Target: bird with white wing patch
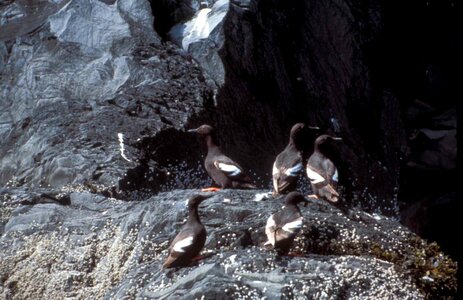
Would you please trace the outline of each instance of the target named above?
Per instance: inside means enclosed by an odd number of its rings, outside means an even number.
[[[307,129],[311,129],[316,130],[320,128],[308,126],[302,123],[297,123],[291,128],[289,142],[285,149],[278,154],[273,165],[272,175],[274,188],[273,193],[274,196],[281,194],[287,193],[296,189],[297,182],[299,175],[304,168],[304,165],[307,159],[306,152],[303,146],[304,145],[305,133]]]
[[[246,175],[242,167],[231,159],[222,153],[221,149],[220,149],[215,135],[215,131],[213,127],[205,124],[195,129],[187,130],[190,132],[194,132],[200,135],[205,139],[208,151],[204,163],[205,169],[209,175],[220,188],[214,187],[203,189],[201,191],[217,191],[221,189],[234,188],[255,188],[255,187],[248,175]]]
[[[312,190],[314,194],[309,196],[315,198],[323,198],[331,202],[337,202],[339,198],[339,194],[337,190],[338,178],[338,170],[334,164],[324,153],[324,147],[328,146],[329,141],[338,141],[342,140],[341,138],[328,135],[320,135],[315,141],[314,150],[313,154],[309,158],[306,167],[306,172],[311,184]]]
[[[172,242],[169,248],[169,254],[163,265],[164,268],[181,267],[190,265],[194,258],[198,256],[205,244],[207,233],[204,226],[199,219],[198,211],[198,207],[201,202],[212,196],[208,195],[196,195],[189,199],[187,204],[189,212],[188,219]]]
[[[298,206],[298,203],[303,202],[309,202],[300,192],[290,192],[285,199],[285,204],[282,210],[270,216],[267,221],[265,230],[268,240],[265,244],[271,244],[279,255],[287,255],[297,234],[301,230],[303,223],[303,217]]]

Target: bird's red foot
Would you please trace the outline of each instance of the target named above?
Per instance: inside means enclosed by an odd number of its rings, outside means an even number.
[[[313,194],[309,195],[308,194],[308,198],[320,199],[319,198],[317,195]]]
[[[193,257],[192,260],[193,262],[197,262],[205,258],[204,256],[200,255],[199,256]]]
[[[198,255],[198,256],[192,258],[192,261],[197,262],[204,259],[208,258],[214,255],[214,253],[206,253],[202,255]]]
[[[201,192],[216,192],[221,190],[221,188],[213,187],[208,187],[210,188],[205,188],[201,189]]]

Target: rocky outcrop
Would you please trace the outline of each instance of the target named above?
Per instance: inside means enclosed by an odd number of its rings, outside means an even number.
[[[0,292],[3,298],[202,298],[286,298],[296,297],[323,298],[332,295],[341,298],[421,298],[452,297],[455,292],[455,264],[434,245],[427,243],[391,219],[347,208],[338,209],[318,200],[302,210],[307,220],[293,250],[302,257],[277,258],[273,252],[262,248],[264,222],[281,204],[281,199],[255,202],[255,194],[268,191],[222,191],[204,204],[201,214],[210,236],[200,265],[175,271],[159,270],[169,243],[184,219],[184,200],[197,191],[187,189],[210,183],[201,166],[201,143],[182,129],[206,122],[216,123],[224,150],[253,173],[260,187],[268,187],[273,159],[286,143],[289,126],[300,120],[345,138],[333,157],[341,172],[343,206],[357,206],[395,216],[399,162],[406,149],[397,98],[375,80],[373,64],[378,61],[376,38],[383,27],[382,8],[375,2],[340,1],[291,3],[277,0],[227,1],[209,2],[208,24],[216,26],[207,33],[191,34],[187,52],[165,41],[173,24],[187,24],[199,8],[199,1],[98,0],[0,1]],[[409,143],[416,151],[409,156],[410,167],[455,171],[455,130],[452,111],[432,111],[433,126],[416,126],[418,134]]]
[[[341,179],[351,204],[360,205],[366,208],[381,207],[385,213],[397,214],[396,199],[400,165],[400,158],[404,155],[406,143],[397,99],[388,91],[378,87],[370,72],[370,66],[377,58],[373,46],[383,26],[381,6],[377,2],[361,3],[357,1],[304,1],[297,4],[278,0],[272,1],[232,1],[224,25],[225,43],[220,52],[226,71],[225,83],[217,99],[218,107],[217,122],[227,135],[222,141],[225,146],[240,156],[249,168],[257,170],[263,176],[270,173],[273,158],[285,145],[290,127],[296,122],[301,121],[322,127],[324,131],[342,136],[345,142],[336,150]]]
[[[385,299],[389,298],[418,299],[451,296],[455,291],[455,264],[440,252],[436,245],[426,243],[393,220],[380,215],[366,213],[356,210],[340,210],[323,201],[314,200],[306,207],[301,207],[305,219],[303,229],[296,239],[292,252],[300,256],[278,258],[273,251],[264,249],[266,218],[282,206],[282,198],[256,202],[256,196],[267,191],[223,190],[204,202],[200,208],[200,216],[209,234],[203,253],[205,257],[198,265],[177,270],[161,270],[162,261],[166,258],[169,241],[179,229],[186,216],[185,200],[198,190],[174,190],[137,202],[126,202],[86,192],[70,191],[52,195],[45,191],[35,197],[35,205],[21,205],[10,213],[10,218],[1,231],[0,246],[0,275],[2,279],[1,296],[7,299],[40,298],[142,298],[169,299],[173,297],[181,299],[214,299],[218,297],[226,299],[274,299],[299,297],[310,298],[342,298]],[[28,194],[18,190],[4,190],[2,212],[14,202],[13,198]],[[51,198],[59,199],[62,204],[52,203]]]
[[[223,21],[228,11],[229,4],[229,0],[220,0],[210,4],[209,7],[200,7],[192,18],[185,22],[174,25],[169,31],[169,35],[170,39],[190,54],[202,67],[210,76],[218,86],[222,86],[224,83],[225,72],[223,64],[218,52],[222,48],[224,40],[223,25]],[[201,5],[208,4],[205,0]]]
[[[171,44],[162,43],[152,27],[153,19],[148,2],[144,0],[124,1],[107,1],[88,0],[84,1],[40,1],[33,7],[20,1],[11,1],[1,6],[0,83],[0,184],[15,186],[49,186],[60,187],[64,185],[87,182],[116,188],[127,170],[139,166],[138,150],[129,146],[144,136],[152,137],[166,128],[182,129],[191,117],[199,113],[212,98],[214,86],[194,61],[184,55]]]

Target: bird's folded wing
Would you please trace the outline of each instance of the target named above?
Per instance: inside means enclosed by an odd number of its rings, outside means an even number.
[[[185,249],[189,246],[193,244],[194,237],[192,236],[187,236],[187,237],[183,239],[178,241],[174,244],[173,245],[172,249],[176,252],[185,252]]]
[[[321,183],[325,181],[325,178],[320,174],[314,170],[313,170],[309,167],[307,167],[306,171],[309,178],[312,184],[314,184]]]
[[[222,171],[223,172],[231,176],[237,176],[241,174],[242,172],[239,166],[231,162],[225,162],[227,163],[217,160],[214,162],[215,167]]]
[[[293,233],[298,230],[302,228],[303,218],[301,217],[293,221],[289,222],[282,226],[282,229],[287,232]]]

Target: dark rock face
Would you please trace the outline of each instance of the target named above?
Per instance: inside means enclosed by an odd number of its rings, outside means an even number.
[[[463,252],[453,236],[454,228],[460,228],[460,200],[457,196],[460,182],[457,175],[457,139],[461,141],[461,136],[457,138],[457,96],[461,90],[459,83],[461,68],[459,63],[463,44],[461,39],[454,38],[463,34],[460,14],[454,2],[426,1],[401,2],[397,1],[386,1],[384,5],[385,17],[385,26],[381,41],[378,46],[387,54],[382,62],[377,65],[374,76],[380,80],[381,84],[389,86],[400,101],[402,114],[408,138],[408,148],[401,174],[399,196],[402,222],[424,237],[438,242],[446,252],[461,261]],[[409,16],[413,14],[413,21]]]
[[[116,0],[0,1],[0,293],[3,298],[201,298],[257,298],[278,299],[298,296],[308,298],[431,298],[455,295],[455,263],[442,254],[435,244],[426,243],[393,220],[355,210],[340,210],[318,200],[302,210],[307,220],[293,250],[305,257],[277,258],[274,253],[263,249],[265,220],[282,205],[280,199],[254,203],[255,191],[222,191],[202,206],[201,215],[209,233],[205,251],[208,256],[196,266],[168,272],[160,270],[170,240],[180,227],[185,214],[184,200],[198,191],[177,189],[196,188],[210,181],[202,168],[202,143],[182,129],[213,121],[223,134],[221,140],[224,150],[245,167],[254,170],[261,187],[271,182],[270,170],[274,157],[286,145],[289,129],[294,123],[302,121],[344,138],[344,144],[334,151],[344,191],[343,203],[391,214],[398,212],[395,197],[401,156],[406,152],[397,91],[390,92],[378,82],[373,65],[379,60],[376,40],[383,26],[383,8],[374,1],[367,4],[348,1],[290,3],[276,0],[232,1],[226,20],[210,20],[218,24],[206,39],[191,41],[186,52],[164,41],[172,25],[182,23],[199,9],[199,1]],[[409,116],[418,134],[409,142],[408,171],[418,170],[455,172],[455,117],[451,106],[436,106],[441,85],[439,63],[427,66],[432,101],[425,101],[425,108],[409,105],[401,111]],[[423,207],[410,206],[420,212],[456,197],[450,192]],[[208,17],[216,18],[229,8],[227,1],[209,2],[217,8]]]
[[[397,181],[399,177],[400,159],[405,150],[404,130],[400,120],[398,101],[392,94],[376,86],[370,76],[369,60],[374,61],[376,53],[369,49],[382,27],[381,9],[378,2],[361,3],[354,1],[303,1],[296,4],[283,1],[232,1],[224,24],[225,42],[221,52],[226,71],[225,84],[219,93],[217,122],[227,135],[222,139],[226,147],[241,155],[243,162],[247,162],[249,168],[270,173],[270,169],[264,170],[261,166],[271,166],[272,159],[285,146],[290,126],[301,121],[322,127],[324,131],[339,135],[345,139],[343,145],[336,149],[341,181],[347,190],[351,203],[369,208],[382,207],[386,213],[396,214]]]
[[[68,205],[51,204],[48,199],[35,205],[21,206],[14,210],[1,232],[0,245],[0,269],[2,281],[1,293],[4,298],[61,298],[65,297],[102,298],[146,297],[160,299],[176,298],[184,299],[224,297],[228,299],[259,299],[265,296],[269,299],[300,297],[372,298],[433,299],[437,296],[452,295],[455,290],[455,265],[433,245],[428,244],[394,221],[379,215],[371,215],[357,210],[341,211],[322,201],[316,201],[301,209],[305,219],[303,229],[297,238],[292,251],[305,256],[277,258],[273,251],[262,249],[265,238],[264,228],[267,217],[282,206],[282,199],[271,199],[259,202],[254,201],[255,195],[267,191],[224,190],[200,205],[200,216],[208,232],[208,238],[203,252],[207,257],[199,262],[199,266],[188,267],[175,271],[160,269],[166,256],[169,243],[185,220],[186,214],[185,200],[198,191],[194,190],[175,190],[138,202],[125,202],[89,193],[73,192],[67,194],[70,200]],[[10,198],[18,194],[19,190],[4,190],[1,195]]]
[[[116,187],[126,170],[139,166],[137,149],[129,146],[144,136],[153,136],[167,128],[182,129],[191,116],[199,113],[212,96],[213,85],[209,83],[196,63],[184,56],[172,45],[161,44],[152,27],[153,19],[148,2],[143,0],[119,1],[115,4],[93,0],[81,1],[62,1],[57,4],[41,1],[32,7],[25,1],[13,1],[1,7],[0,76],[0,141],[0,184],[60,187],[64,185],[88,182]]]

